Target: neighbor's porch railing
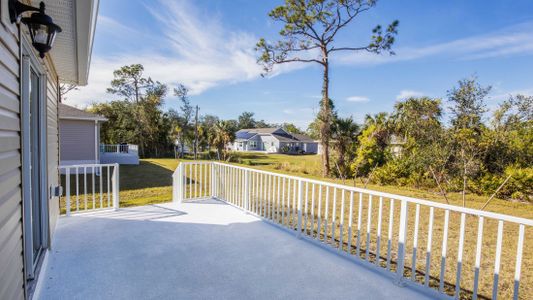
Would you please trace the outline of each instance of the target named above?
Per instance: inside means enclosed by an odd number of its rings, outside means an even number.
[[[214,197],[240,208],[278,226],[294,231],[297,236],[310,240],[364,264],[372,265],[399,284],[407,284],[442,298],[450,297],[497,298],[499,294],[505,298],[518,299],[520,287],[522,261],[525,233],[533,224],[532,220],[375,191],[213,162],[186,162],[180,164],[173,175],[173,200],[177,202]],[[516,257],[513,263],[501,265],[502,252],[506,257]]]
[[[63,166],[59,167],[61,178],[61,185],[65,194],[60,199],[60,205],[61,213],[69,216],[74,212],[81,212],[90,210],[110,208],[119,209],[119,164],[90,164]]]
[[[132,153],[137,154],[138,152],[138,145],[130,144],[101,144],[100,147],[100,152],[103,153]]]

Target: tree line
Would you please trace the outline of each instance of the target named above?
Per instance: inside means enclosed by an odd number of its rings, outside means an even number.
[[[412,97],[396,103],[391,113],[384,112],[366,116],[364,124],[357,124],[352,117],[340,118],[333,109],[333,121],[331,126],[333,155],[329,158],[334,160],[333,176],[344,179],[361,177],[379,184],[409,186],[417,188],[437,188],[447,202],[447,193],[453,191],[462,193],[464,206],[468,192],[489,195],[497,193],[501,197],[533,202],[533,97],[524,95],[511,95],[490,113],[487,107],[487,96],[492,88],[481,86],[473,76],[458,82],[457,86],[446,92],[449,105],[449,122],[443,121],[443,104],[441,99],[426,97]],[[308,133],[315,137],[321,135],[317,119],[308,127]]]
[[[129,143],[139,145],[139,156],[144,157],[169,157],[177,154],[182,157],[188,152],[196,153],[214,150],[213,158],[224,160],[228,158],[227,145],[235,140],[235,134],[239,129],[250,128],[281,127],[292,133],[304,133],[292,123],[276,124],[255,119],[253,112],[244,112],[235,119],[225,120],[213,115],[202,115],[197,113],[198,107],[190,103],[188,88],[181,84],[172,89],[172,93],[177,99],[178,109],[164,110],[164,101],[168,95],[169,87],[144,75],[144,68],[140,63],[121,67],[113,72],[114,78],[106,92],[120,97],[122,99],[101,103],[93,103],[89,109],[92,112],[106,117],[109,121],[103,123],[101,129],[101,142],[109,144]]]

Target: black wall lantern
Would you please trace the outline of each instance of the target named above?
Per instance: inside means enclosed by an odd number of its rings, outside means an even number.
[[[38,51],[41,58],[45,58],[45,53],[51,49],[57,33],[61,32],[62,30],[58,25],[54,24],[52,18],[45,14],[45,4],[40,1],[40,7],[38,8],[26,5],[16,0],[9,0],[9,6],[10,18],[12,23],[17,22],[20,15],[25,12],[30,11],[36,11],[29,17],[23,17],[20,21],[28,26],[33,46]]]

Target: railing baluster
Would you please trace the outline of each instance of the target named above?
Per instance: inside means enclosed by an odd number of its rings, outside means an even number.
[[[92,199],[93,209],[97,208],[96,207],[95,190],[95,168],[93,164],[92,168],[92,172],[91,176],[92,180]]]
[[[335,242],[336,222],[336,206],[337,192],[337,188],[333,187],[333,194],[332,213],[331,238],[331,243],[333,247]]]
[[[482,242],[483,236],[483,225],[484,217],[479,215],[478,222],[477,240],[476,249],[475,263],[474,276],[473,299],[477,299],[478,293],[479,276],[481,259]]]
[[[84,210],[87,210],[88,208],[87,191],[87,176],[86,167],[84,167]]]
[[[283,181],[282,190],[282,194],[281,205],[282,209],[281,214],[282,225],[284,225],[286,224],[285,217],[285,211],[286,211],[285,207],[285,203],[286,185],[286,178],[284,177],[282,181]]]
[[[315,220],[314,221],[315,215],[314,215],[315,197],[315,183],[312,183],[311,186],[312,190],[311,197],[311,218],[310,233],[311,237],[313,237],[315,228],[314,226]]]
[[[326,190],[325,212],[324,215],[324,238],[323,240],[326,244],[328,241],[328,224],[329,216],[328,218],[329,208],[329,190],[330,192],[329,186],[325,186]]]
[[[103,177],[102,168],[103,167],[99,166],[99,179],[100,197],[100,208],[103,208]]]
[[[370,262],[370,257],[369,257],[371,238],[370,240],[371,230],[372,210],[372,196],[370,193],[368,196],[368,205],[367,210],[368,210],[367,214],[366,243],[365,259]]]
[[[303,182],[301,179],[297,181],[298,183],[297,198],[298,196],[297,203],[297,210],[298,214],[297,219],[297,235],[300,237],[302,233],[302,211],[303,191]]]
[[[398,242],[398,251],[397,274],[397,282],[402,283],[404,276],[405,255],[406,249],[407,228],[408,224],[408,204],[406,200],[401,200],[400,205],[400,218]]]
[[[345,191],[343,190],[341,190],[342,195],[341,196],[341,212],[339,226],[340,235],[339,238],[339,246],[338,248],[341,252],[343,248],[343,236],[344,230],[343,232],[344,222],[344,216],[345,198]]]
[[[428,234],[427,242],[426,255],[426,264],[425,273],[424,286],[429,287],[430,270],[431,264],[431,259],[432,239],[433,231],[434,211],[434,207],[430,207],[429,217]]]
[[[497,299],[498,293],[499,274],[500,270],[500,263],[502,246],[503,232],[503,220],[499,220],[498,223],[497,237],[496,248],[496,252],[494,266],[494,277],[493,282],[492,299]]]
[[[108,164],[107,169],[107,181],[106,179],[107,183],[107,198],[108,202],[107,206],[110,207],[111,207],[111,203],[110,186],[110,167]]]
[[[195,161],[194,164],[194,183],[195,181],[194,188],[194,198],[198,198],[198,186],[199,182],[198,171],[198,165]]]
[[[347,253],[350,254],[351,254],[352,237],[352,233],[353,215],[353,208],[354,192],[352,191],[350,191],[350,197],[349,212],[348,231],[348,240]]]
[[[521,271],[521,267],[524,241],[525,228],[526,227],[522,224],[519,225],[519,230],[517,246],[516,262],[515,267],[514,284],[513,295],[513,299],[516,300],[518,299],[520,282]]]
[[[276,203],[277,201],[276,207],[277,205],[276,212],[276,218],[278,223],[281,224],[282,219],[281,221],[280,206],[280,193],[281,189],[280,186],[281,182],[281,178],[282,177],[278,176],[277,181],[277,192]]]
[[[444,289],[445,276],[446,264],[447,246],[448,234],[449,214],[449,210],[445,210],[445,216],[443,228],[442,252],[441,257],[441,266],[439,282],[439,291],[442,293]]]
[[[79,210],[79,202],[80,198],[79,193],[79,167],[76,167],[76,212],[80,211]]]
[[[204,184],[203,177],[203,170],[204,166],[203,162],[197,161],[194,163],[198,165],[198,180],[197,178],[198,186],[198,198],[203,198],[203,189],[204,191],[203,184]]]
[[[268,195],[267,200],[268,198],[267,214],[269,219],[272,219],[272,209],[273,211],[272,202],[273,204],[272,197],[272,175],[269,175],[268,178]]]
[[[322,197],[322,185],[320,184],[318,184],[318,189],[319,193],[318,198],[318,206],[317,213],[318,217],[317,224],[317,228],[316,239],[320,239],[321,227],[322,213],[321,215]]]
[[[382,221],[383,200],[383,197],[380,197],[379,200],[378,218],[377,233],[377,240],[376,253],[376,257],[375,264],[380,267],[380,253],[381,241]]]
[[[357,258],[361,258],[360,255],[360,238],[361,232],[362,218],[363,200],[363,196],[361,192],[359,192],[359,199],[358,212],[357,229],[356,248],[356,254]]]
[[[304,218],[303,229],[306,234],[307,234],[308,215],[308,192],[309,184],[306,180],[305,184],[305,188],[304,207]]]
[[[297,206],[298,196],[297,194],[299,186],[298,184],[298,180],[294,179],[293,182],[293,212],[292,216],[293,220],[293,228],[296,229],[295,223],[296,225],[298,222],[298,218],[299,210]]]
[[[412,256],[411,275],[411,279],[412,281],[416,281],[416,272],[417,252],[418,233],[419,225],[419,221],[420,205],[416,203],[415,214],[415,221],[413,239],[413,251]]]
[[[193,183],[193,167],[191,163],[189,165],[188,184],[189,197],[187,198],[194,198],[192,185]]]
[[[287,221],[286,225],[289,226],[291,225],[291,220],[292,216],[290,204],[291,192],[291,180],[290,177],[287,181]]]
[[[66,167],[65,170],[66,188],[66,211],[66,215],[69,216],[70,216],[71,207],[70,190],[70,167]]]
[[[389,218],[388,231],[387,255],[386,266],[386,268],[389,272],[391,269],[391,261],[392,241],[393,230],[394,218],[394,199],[390,198]]]
[[[459,242],[458,248],[457,265],[456,283],[455,292],[455,298],[459,298],[460,292],[461,273],[462,267],[462,259],[463,253],[464,237],[465,225],[466,217],[465,213],[461,213],[460,229]]]

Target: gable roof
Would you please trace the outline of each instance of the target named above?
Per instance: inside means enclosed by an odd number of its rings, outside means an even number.
[[[84,120],[105,121],[109,120],[108,119],[102,116],[95,114],[82,110],[76,108],[62,103],[59,103],[58,108],[59,106],[59,119],[63,119]]]
[[[294,134],[286,132],[283,128],[252,128],[248,129],[242,129],[236,132],[236,140],[248,140],[253,137],[257,135],[270,135],[275,138],[282,142],[302,142],[311,143],[309,142],[315,143],[315,141],[308,136],[303,134]]]
[[[281,129],[282,128],[251,128],[247,129],[242,129],[237,132],[237,133],[241,132],[245,132],[259,134],[271,134]]]

